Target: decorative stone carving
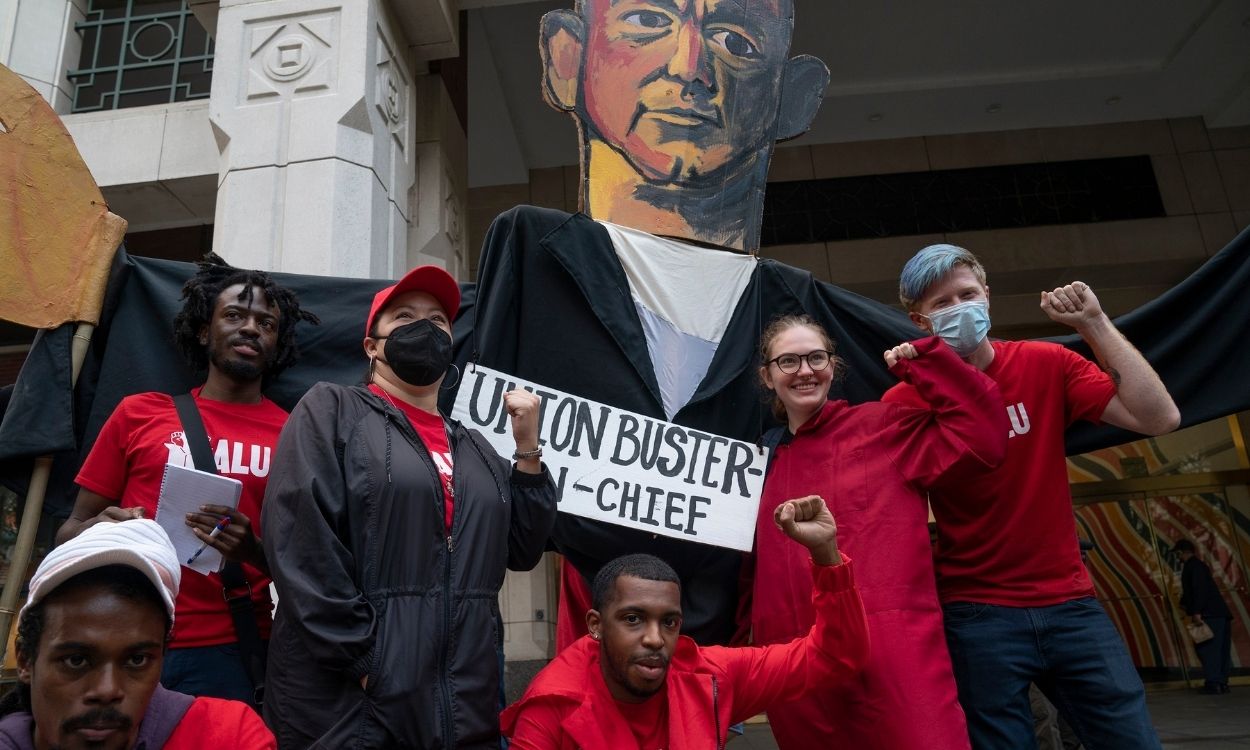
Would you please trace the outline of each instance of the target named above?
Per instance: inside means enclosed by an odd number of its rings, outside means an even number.
[[[407,151],[407,115],[409,80],[403,66],[394,53],[394,46],[383,27],[379,24],[377,31],[376,52],[375,101],[378,112],[391,133],[396,146],[402,153]]]
[[[332,93],[335,86],[336,52],[340,12],[336,9],[294,20],[287,18],[268,18],[252,19],[245,22],[245,37],[248,52],[246,85],[240,104],[257,104],[305,95]]]

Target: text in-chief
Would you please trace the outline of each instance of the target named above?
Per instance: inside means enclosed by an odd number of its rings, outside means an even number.
[[[601,404],[480,366],[469,365],[451,413],[462,425],[479,430],[502,456],[510,456],[515,448],[502,394],[517,387],[528,390],[540,397],[539,440],[544,459],[560,490],[559,511],[668,536],[746,551],[752,548],[757,512],[767,461],[767,450],[750,443],[731,439]]]

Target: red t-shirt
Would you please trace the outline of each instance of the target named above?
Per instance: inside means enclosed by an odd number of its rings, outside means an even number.
[[[638,750],[664,750],[668,745],[668,703],[667,684],[658,693],[642,703],[630,703],[614,700],[615,706],[625,720],[636,740]]]
[[[201,697],[194,701],[161,750],[221,750],[225,748],[232,750],[275,750],[277,746],[275,738],[256,712],[244,703],[237,701]]]
[[[1012,606],[1047,606],[1094,594],[1092,583],[1080,558],[1065,459],[1064,430],[1080,419],[1097,423],[1116,391],[1115,383],[1095,363],[1053,343],[994,341],[995,358],[984,373],[999,385],[1011,425],[1005,462],[996,471],[933,487],[929,494],[938,529],[936,568],[940,596],[943,602],[966,601]],[[916,392],[908,384],[899,384],[886,393],[882,400],[922,405]]]
[[[79,486],[115,501],[123,508],[143,507],[147,518],[155,518],[158,494],[166,462],[194,467],[185,435],[170,395],[151,392],[125,397],[106,422],[76,479]],[[220,473],[240,480],[244,484],[238,509],[250,519],[255,534],[260,537],[260,512],[273,450],[288,413],[266,398],[258,404],[236,404],[200,398],[196,388],[196,399]],[[217,574],[203,575],[183,566],[171,648],[201,647],[238,641]],[[269,577],[250,565],[242,566],[252,588],[258,626],[263,638],[268,638],[272,622]]]
[[[449,534],[452,526],[454,506],[453,462],[445,425],[441,416],[424,411],[402,400],[392,398],[376,384],[369,384],[369,390],[395,406],[406,415],[431,456],[440,476],[444,497],[444,511],[445,529]]]

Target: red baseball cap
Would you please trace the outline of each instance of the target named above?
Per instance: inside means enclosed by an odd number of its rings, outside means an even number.
[[[460,291],[457,282],[447,271],[435,265],[424,265],[413,268],[398,282],[377,292],[373,300],[366,324],[365,336],[369,336],[376,318],[385,307],[397,296],[412,291],[422,291],[434,297],[444,309],[450,319],[454,321],[460,306]]]

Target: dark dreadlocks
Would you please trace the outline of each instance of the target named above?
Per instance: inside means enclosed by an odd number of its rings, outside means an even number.
[[[266,383],[296,362],[298,355],[295,334],[296,324],[301,321],[318,324],[320,320],[312,313],[301,309],[296,295],[291,291],[274,283],[266,272],[240,269],[228,265],[220,256],[210,252],[197,264],[199,271],[183,285],[182,296],[185,302],[181,311],[174,319],[175,341],[188,365],[197,373],[207,371],[209,363],[208,349],[200,342],[200,333],[211,321],[216,302],[222,291],[236,284],[243,284],[245,288],[238,298],[240,302],[251,303],[255,288],[260,288],[271,304],[277,307],[280,313],[275,355],[263,379]]]

